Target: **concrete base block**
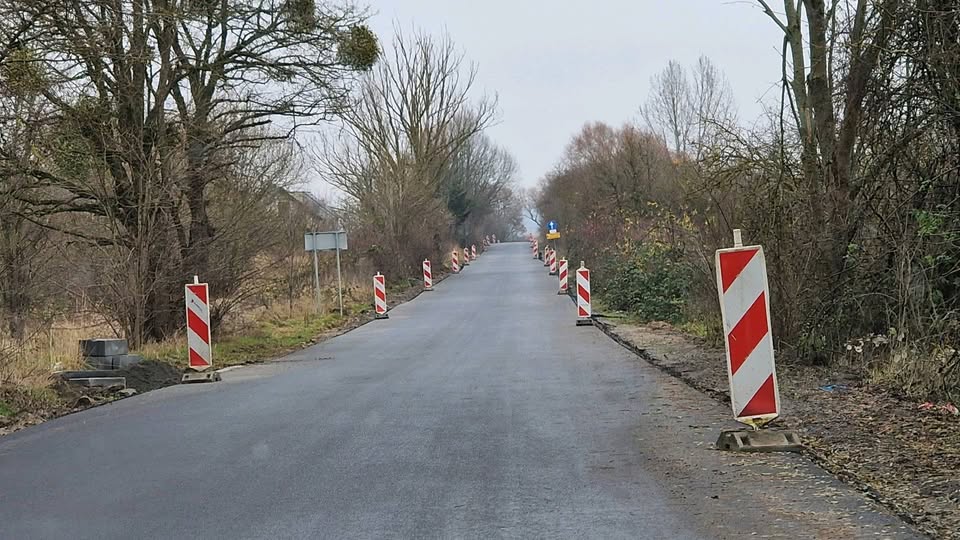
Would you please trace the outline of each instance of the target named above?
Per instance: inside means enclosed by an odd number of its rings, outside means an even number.
[[[208,371],[200,372],[189,370],[182,375],[181,384],[215,382],[221,381],[221,376],[219,372],[215,371]]]
[[[112,370],[72,370],[70,371],[63,371],[58,373],[63,380],[69,381],[75,379],[99,378],[106,377],[115,377],[116,373]]]
[[[586,318],[588,319],[578,319],[576,322],[576,326],[590,326],[594,325],[592,319]]]
[[[118,355],[99,357],[87,357],[84,359],[86,364],[94,369],[103,370],[123,369],[142,361],[142,357],[138,355],[122,354],[124,355]]]
[[[568,295],[568,292],[566,291],[558,291],[557,295]]]
[[[389,315],[386,313],[382,314],[379,314],[375,315],[375,319],[379,320],[382,319],[389,319]]]
[[[123,339],[114,339],[90,339],[80,340],[80,348],[82,356],[99,357],[106,357],[118,355],[125,355],[129,353],[128,344],[127,340]]]
[[[76,377],[68,380],[69,383],[90,387],[103,388],[108,388],[118,386],[121,388],[126,388],[126,381],[125,377]]]
[[[726,430],[722,431],[716,445],[719,450],[742,452],[798,452],[802,450],[802,444],[796,432],[785,430],[771,430],[767,429],[758,431],[748,430]]]

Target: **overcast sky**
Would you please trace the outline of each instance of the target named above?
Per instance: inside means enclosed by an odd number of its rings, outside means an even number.
[[[726,75],[732,87],[742,122],[750,124],[761,112],[760,100],[772,103],[778,98],[779,48],[782,39],[774,25],[751,0],[368,0],[375,12],[371,25],[385,45],[392,39],[395,25],[405,30],[415,27],[435,35],[445,31],[479,69],[477,85],[499,97],[500,121],[488,134],[517,157],[523,185],[532,186],[555,165],[569,139],[588,121],[604,121],[615,125],[638,117],[638,107],[645,100],[651,76],[673,58],[688,66],[694,64],[700,55],[707,55]]]

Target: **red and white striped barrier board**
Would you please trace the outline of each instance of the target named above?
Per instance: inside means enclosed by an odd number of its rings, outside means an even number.
[[[454,250],[451,255],[451,268],[453,273],[456,274],[460,272],[459,257],[458,250]]]
[[[533,258],[537,259],[539,255],[539,249],[538,240],[533,240],[532,245]]]
[[[558,271],[557,262],[557,255],[555,250],[551,250],[550,255],[550,268],[549,275],[557,275]]]
[[[475,243],[474,245],[471,245],[471,260],[476,260],[477,258],[477,251]]]
[[[187,323],[188,367],[196,371],[202,371],[212,366],[212,346],[210,325],[208,283],[199,283],[195,279],[195,283],[185,285],[185,302]]]
[[[581,265],[576,271],[577,301],[577,308],[578,314],[577,325],[592,325],[591,315],[592,316],[590,284],[590,270],[586,268],[582,260]]]
[[[716,251],[717,278],[725,340],[728,373],[733,412],[738,421],[751,425],[762,424],[779,416],[779,397],[774,358],[774,349],[770,325],[769,291],[763,250],[761,246],[742,246],[739,230],[735,230],[735,247]]]
[[[552,249],[548,247],[546,247],[544,253],[543,262],[544,262],[543,266],[545,267],[549,267],[550,263],[550,254],[552,253]]]
[[[431,262],[427,259],[425,259],[422,264],[423,272],[423,282],[425,291],[433,291],[432,282],[432,273]]]
[[[385,277],[378,272],[373,278],[374,288],[375,318],[380,319],[388,319],[385,286]]]
[[[463,253],[463,263],[462,263],[464,267],[469,265],[470,257],[469,249],[465,247],[464,246]]]
[[[558,276],[559,282],[559,287],[558,294],[563,295],[568,294],[568,261],[565,259],[560,259],[559,264]]]
[[[493,235],[492,236],[493,243],[499,243],[499,242],[496,237],[497,236]]]

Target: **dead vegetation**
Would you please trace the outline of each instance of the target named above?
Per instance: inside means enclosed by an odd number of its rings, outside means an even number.
[[[667,320],[716,339],[720,333],[713,251],[732,244],[731,229],[743,228],[747,243],[763,245],[767,256],[776,343],[780,359],[812,365],[851,365],[859,375],[915,398],[960,401],[960,145],[960,82],[958,78],[960,13],[956,2],[933,0],[892,0],[848,3],[787,1],[775,6],[761,0],[757,4],[784,33],[781,98],[749,129],[738,120],[723,73],[705,58],[689,70],[672,61],[652,82],[642,111],[643,124],[618,127],[590,123],[573,139],[556,170],[544,178],[533,196],[538,215],[561,222],[566,236],[560,248],[593,267],[598,298],[643,320]]]

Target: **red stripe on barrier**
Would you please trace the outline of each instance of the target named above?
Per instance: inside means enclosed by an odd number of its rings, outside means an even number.
[[[190,348],[188,349],[189,355],[189,364],[191,367],[196,366],[207,366],[210,364],[194,350],[195,349]]]
[[[729,252],[720,254],[720,266],[723,292],[726,292],[735,280],[749,263],[759,250],[748,250]]]
[[[586,301],[589,302],[590,300],[590,294],[588,291],[578,284],[578,295]]]
[[[750,354],[767,334],[769,330],[766,315],[765,293],[761,293],[744,315],[730,332],[728,337],[729,345],[731,371],[734,375]]]
[[[769,414],[777,412],[776,399],[773,374],[771,374],[741,412],[740,416],[744,417]]]
[[[209,344],[208,336],[209,332],[209,328],[206,322],[191,310],[187,310],[188,325],[189,329],[199,336],[205,343]]]
[[[187,285],[188,289],[198,297],[202,303],[206,304],[208,303],[207,294],[207,287],[200,285]]]
[[[379,288],[375,290],[375,295],[376,295],[378,299],[386,301],[385,300],[385,292]]]

